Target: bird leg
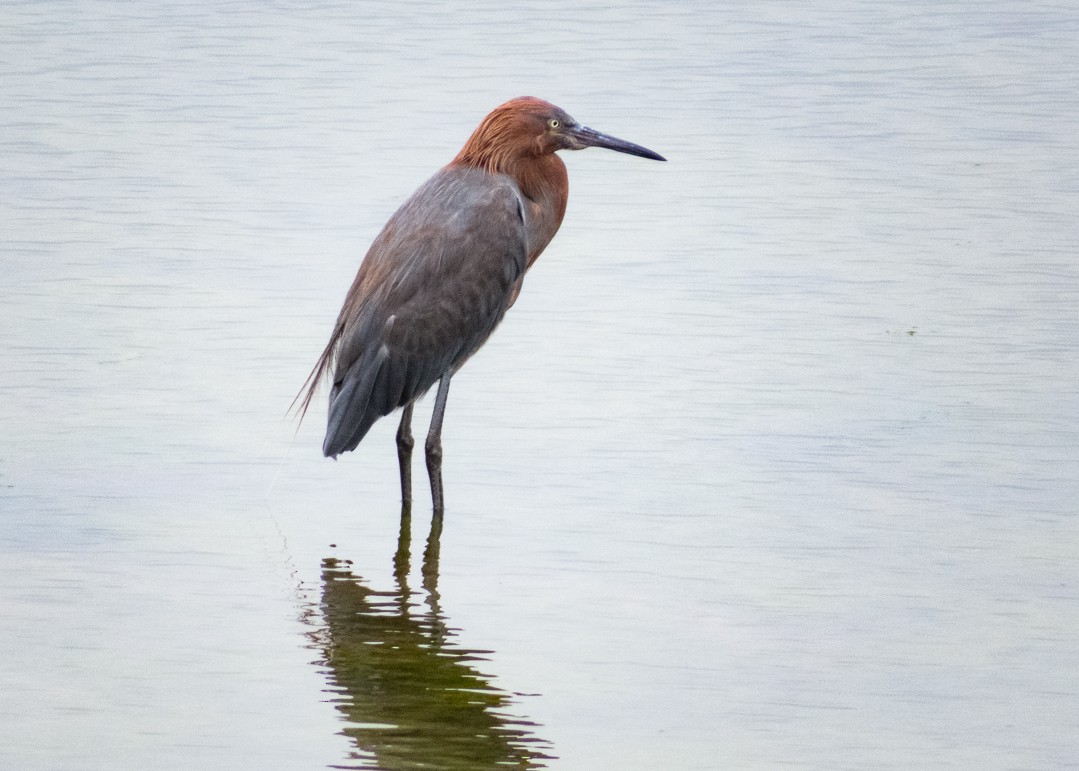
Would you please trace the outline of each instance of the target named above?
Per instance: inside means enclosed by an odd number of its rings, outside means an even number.
[[[433,504],[434,516],[440,519],[444,510],[442,478],[441,474],[442,456],[441,433],[451,374],[447,371],[441,378],[436,397],[430,429],[425,444],[427,467],[431,485]]]
[[[399,462],[402,500],[402,516],[410,512],[412,500],[411,487],[411,459],[414,440],[411,431],[411,423],[413,404],[410,403],[403,408],[401,420],[396,436]]]

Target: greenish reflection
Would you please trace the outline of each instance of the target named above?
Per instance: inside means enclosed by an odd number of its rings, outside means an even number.
[[[512,696],[490,684],[490,678],[475,667],[491,652],[459,648],[441,610],[437,588],[440,521],[433,522],[422,569],[423,593],[409,589],[410,516],[405,511],[394,567],[395,590],[377,592],[351,571],[350,562],[328,557],[322,561],[321,613],[325,626],[316,637],[338,707],[349,725],[342,731],[355,742],[358,765],[337,767],[396,769],[529,769],[546,767],[550,745],[532,734],[537,725],[508,713]]]

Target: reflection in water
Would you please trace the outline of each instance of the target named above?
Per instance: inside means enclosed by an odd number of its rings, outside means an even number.
[[[424,600],[416,602],[408,585],[410,517],[405,511],[395,563],[395,591],[374,591],[348,568],[350,563],[333,558],[323,560],[321,613],[325,627],[314,635],[339,708],[350,725],[342,732],[351,737],[359,750],[352,757],[360,763],[353,768],[404,769],[433,768],[443,769],[542,768],[550,745],[530,733],[536,725],[505,713],[512,697],[496,688],[473,666],[489,652],[462,649],[452,644],[453,630],[448,627],[441,611],[437,589],[440,520],[434,521],[423,564]]]

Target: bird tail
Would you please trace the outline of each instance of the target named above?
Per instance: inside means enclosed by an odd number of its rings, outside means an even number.
[[[355,449],[374,423],[387,412],[373,395],[382,365],[388,357],[388,350],[382,346],[373,356],[365,357],[359,366],[354,366],[340,383],[335,385],[330,396],[327,430],[323,446],[323,454],[328,457],[335,457],[341,453]]]

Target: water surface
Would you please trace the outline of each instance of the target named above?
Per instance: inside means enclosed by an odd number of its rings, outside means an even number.
[[[441,760],[556,768],[1065,768],[1079,758],[1079,519],[1079,106],[1078,13],[1066,4],[1020,2],[784,5],[694,3],[470,5],[12,2],[0,8],[0,352],[0,766],[25,769],[406,767],[467,733],[473,744]],[[484,113],[509,97],[531,93],[556,102],[584,123],[653,148],[670,159],[665,165],[596,150],[568,155],[572,190],[567,219],[501,329],[454,381],[444,434],[447,507],[436,576],[417,559],[401,570],[394,420],[381,421],[357,451],[334,464],[321,458],[321,413],[297,427],[284,413],[322,347],[364,249],[399,203],[455,152]],[[420,551],[430,515],[418,495],[412,551]],[[395,680],[385,699],[371,683]]]

